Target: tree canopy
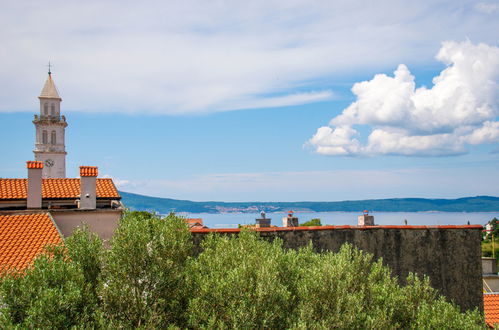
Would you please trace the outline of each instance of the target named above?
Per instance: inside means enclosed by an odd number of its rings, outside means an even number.
[[[306,222],[300,224],[300,226],[322,226],[322,224],[320,218],[314,218]]]
[[[101,329],[114,328],[259,328],[294,329],[364,328],[377,329],[418,328],[479,329],[484,327],[483,316],[477,311],[461,312],[457,306],[448,302],[430,287],[428,279],[410,275],[407,286],[402,286],[382,262],[348,244],[344,245],[338,253],[315,253],[310,245],[299,250],[284,249],[280,239],[269,242],[262,239],[252,230],[242,230],[238,236],[208,234],[202,244],[202,253],[194,255],[191,235],[183,219],[171,214],[162,220],[159,216],[128,212],[124,216],[108,250],[104,248],[99,238],[85,229],[77,230],[65,243],[65,247],[50,247],[45,254],[37,258],[33,266],[23,273],[15,272],[5,273],[0,281],[0,327],[5,328],[37,328],[41,327],[62,328],[80,327]]]

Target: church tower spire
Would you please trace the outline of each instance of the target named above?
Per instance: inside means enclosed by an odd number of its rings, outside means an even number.
[[[36,137],[34,153],[36,161],[43,161],[45,166],[43,168],[42,177],[47,178],[66,178],[65,160],[67,152],[65,150],[65,129],[67,125],[65,117],[60,115],[60,104],[62,100],[60,97],[52,77],[50,62],[49,67],[48,76],[39,97],[40,105],[40,111],[39,115],[35,115],[33,122],[36,129]]]

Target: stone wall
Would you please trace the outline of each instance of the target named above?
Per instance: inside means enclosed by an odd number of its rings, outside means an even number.
[[[483,310],[481,251],[481,226],[472,225],[468,226],[377,226],[367,227],[345,226],[304,227],[288,228],[262,228],[256,229],[264,239],[272,240],[278,237],[282,239],[284,247],[295,249],[308,244],[311,240],[314,248],[317,252],[328,251],[338,252],[341,245],[348,242],[361,249],[374,255],[375,259],[382,258],[384,264],[388,265],[403,285],[409,272],[428,275],[432,286],[437,289],[445,296],[459,305],[464,310],[476,308]],[[224,234],[238,234],[240,229],[197,229],[192,231],[194,241],[199,250],[199,244],[206,235],[211,232],[218,232]]]

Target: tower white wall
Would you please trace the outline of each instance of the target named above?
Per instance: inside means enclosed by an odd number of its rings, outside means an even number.
[[[42,174],[43,178],[66,178],[66,162],[65,160],[67,152],[65,150],[65,130],[67,123],[64,116],[61,116],[60,107],[62,99],[60,98],[50,73],[39,97],[40,105],[39,115],[35,115],[33,122],[36,129],[34,154],[35,160],[44,162]]]

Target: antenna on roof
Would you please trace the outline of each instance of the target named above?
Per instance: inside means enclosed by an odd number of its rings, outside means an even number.
[[[48,67],[48,74],[51,75],[51,68],[52,66],[49,60],[47,67]]]

